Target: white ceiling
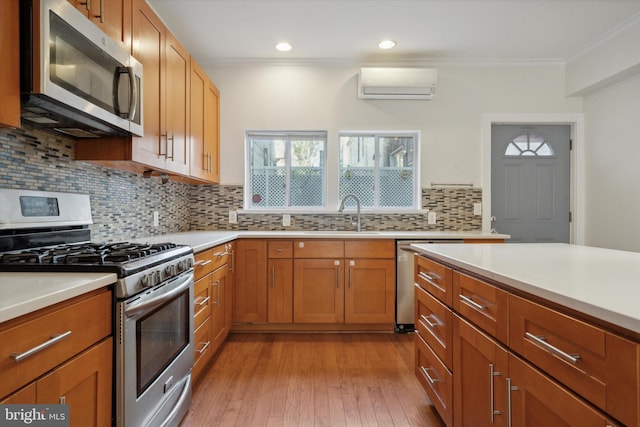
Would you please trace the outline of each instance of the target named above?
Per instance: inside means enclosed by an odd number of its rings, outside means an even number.
[[[640,18],[640,0],[148,0],[170,29],[201,65],[234,62],[342,62],[363,63],[482,62],[565,61],[590,45],[618,31],[627,21]],[[381,51],[376,44],[386,38],[393,39],[398,45],[390,51]],[[275,51],[274,44],[284,40],[293,44],[293,50],[286,53]]]

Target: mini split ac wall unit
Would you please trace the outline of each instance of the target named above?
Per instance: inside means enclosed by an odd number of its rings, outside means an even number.
[[[361,68],[358,78],[358,99],[417,100],[429,100],[433,98],[437,82],[437,69],[413,68],[369,68]]]

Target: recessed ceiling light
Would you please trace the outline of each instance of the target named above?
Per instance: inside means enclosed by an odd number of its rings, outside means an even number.
[[[286,52],[291,50],[292,48],[291,44],[290,44],[287,42],[280,42],[275,46],[278,51]]]
[[[389,49],[393,48],[396,44],[394,41],[390,40],[382,40],[378,45],[379,48],[382,49]]]

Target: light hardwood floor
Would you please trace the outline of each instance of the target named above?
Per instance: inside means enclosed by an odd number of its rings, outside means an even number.
[[[208,370],[195,386],[191,409],[183,421],[180,427],[223,426],[413,426],[443,427],[414,375],[413,367],[414,359],[413,334],[278,334],[232,333],[216,357]]]

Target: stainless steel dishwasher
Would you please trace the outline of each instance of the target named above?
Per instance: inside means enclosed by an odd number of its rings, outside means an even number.
[[[396,309],[395,332],[414,332],[414,257],[415,251],[409,246],[413,244],[456,243],[463,243],[463,239],[433,239],[429,240],[396,240]]]

